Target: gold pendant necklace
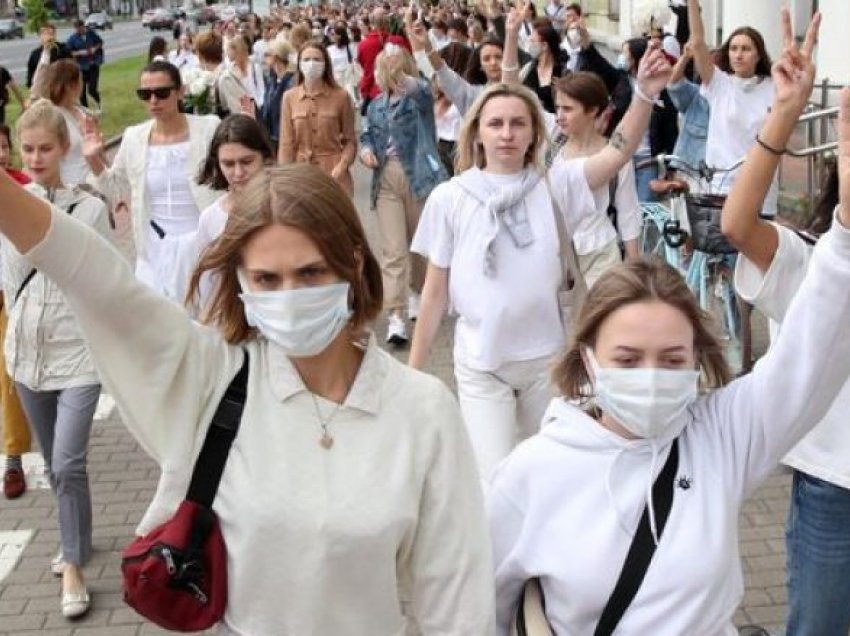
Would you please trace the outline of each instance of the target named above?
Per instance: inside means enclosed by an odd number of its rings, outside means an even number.
[[[334,439],[329,433],[329,425],[343,404],[337,403],[329,415],[326,418],[322,413],[315,395],[310,391],[316,415],[322,430],[322,434],[319,440],[320,446],[326,450],[330,450],[334,444]]]

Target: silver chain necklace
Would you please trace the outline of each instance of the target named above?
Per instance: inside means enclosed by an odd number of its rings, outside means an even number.
[[[322,435],[319,441],[320,446],[326,450],[330,450],[334,443],[334,439],[329,433],[328,427],[343,404],[337,403],[329,415],[325,417],[322,413],[314,393],[310,392],[311,397],[317,418],[322,430]]]

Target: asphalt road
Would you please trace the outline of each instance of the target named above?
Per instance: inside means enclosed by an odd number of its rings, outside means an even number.
[[[146,52],[152,35],[149,30],[141,27],[140,21],[115,23],[113,30],[98,31],[104,41],[104,45],[107,62],[114,61]],[[6,67],[18,82],[23,83],[26,73],[26,63],[30,52],[39,45],[37,35],[27,33],[24,39],[0,40],[0,64]],[[59,29],[57,33],[57,39],[64,41],[71,35],[72,29],[68,27]],[[171,43],[171,33],[164,31],[155,32],[163,36]]]

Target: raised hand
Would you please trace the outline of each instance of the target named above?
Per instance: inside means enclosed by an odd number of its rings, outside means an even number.
[[[672,68],[661,50],[660,43],[656,42],[651,42],[639,65],[637,76],[637,83],[643,93],[648,96],[653,98],[657,97],[666,86],[672,73]]]
[[[790,13],[787,7],[783,7],[781,14],[784,47],[781,57],[773,64],[772,75],[776,91],[775,100],[778,106],[786,105],[800,113],[805,109],[814,84],[816,68],[813,59],[813,50],[817,43],[821,19],[821,13],[815,14],[808,28],[802,46],[798,47],[794,34]]]
[[[518,34],[523,22],[523,18],[524,10],[517,7],[512,7],[507,14],[505,20],[505,26],[506,34],[509,33],[516,35]]]
[[[427,31],[423,25],[419,23],[409,23],[406,29],[406,34],[413,50],[429,52],[432,48],[430,39]]]
[[[839,201],[840,205],[839,218],[841,222],[846,228],[850,228],[850,88],[844,88],[840,95],[840,108],[838,122],[838,166],[839,188]]]
[[[104,151],[104,142],[103,135],[99,127],[95,118],[87,115],[84,120],[82,146],[83,155],[87,159],[100,157]]]

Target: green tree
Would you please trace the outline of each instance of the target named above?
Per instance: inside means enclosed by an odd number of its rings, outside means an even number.
[[[49,13],[44,0],[23,0],[23,5],[27,13],[27,28],[30,32],[37,33],[43,25],[49,21]]]

